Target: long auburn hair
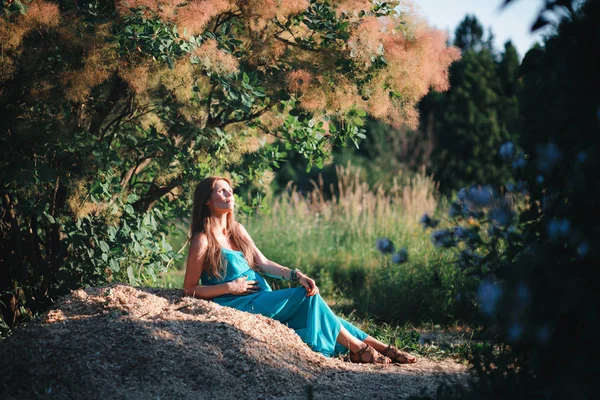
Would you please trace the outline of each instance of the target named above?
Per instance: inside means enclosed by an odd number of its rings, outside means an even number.
[[[215,221],[212,217],[212,213],[207,203],[210,198],[216,182],[220,180],[224,180],[233,188],[231,181],[227,178],[218,176],[213,176],[204,179],[197,184],[194,193],[192,217],[192,223],[190,229],[190,234],[192,238],[196,235],[202,233],[206,234],[208,241],[208,245],[207,252],[203,269],[211,276],[219,279],[223,277],[226,268],[220,245],[213,233]],[[226,218],[226,236],[230,242],[243,253],[244,257],[252,269],[256,269],[254,262],[254,254],[252,243],[241,234],[240,224],[235,219],[233,212],[229,212]]]

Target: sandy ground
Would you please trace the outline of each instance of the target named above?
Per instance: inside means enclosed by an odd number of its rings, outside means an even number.
[[[343,398],[400,399],[412,396],[434,396],[441,382],[465,384],[468,377],[465,366],[451,361],[436,361],[421,359],[415,364],[379,366],[353,364],[340,358],[328,358],[314,352],[288,327],[268,318],[239,311],[210,302],[182,296],[182,290],[136,288],[125,285],[115,285],[108,287],[74,291],[41,317],[18,329],[12,336],[0,343],[0,399],[52,398],[57,399],[217,399],[240,398],[265,399],[339,399]]]

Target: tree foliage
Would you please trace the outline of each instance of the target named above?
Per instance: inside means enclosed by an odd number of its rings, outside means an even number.
[[[510,168],[498,164],[497,150],[501,143],[511,140],[516,140],[521,132],[518,97],[521,84],[517,78],[519,59],[514,46],[509,41],[505,45],[504,51],[497,57],[491,43],[491,38],[484,40],[482,27],[474,16],[467,16],[456,29],[454,43],[462,49],[462,59],[450,67],[451,90],[443,93],[430,93],[421,103],[420,109],[423,116],[421,123],[421,131],[431,133],[434,144],[429,167],[440,182],[440,189],[447,193],[460,187],[492,181],[507,180],[511,177]]]
[[[447,67],[460,56],[456,48],[446,46],[444,34],[423,24],[407,2],[333,1],[218,0],[160,1],[151,0],[45,1],[2,0],[0,11],[0,123],[2,191],[0,249],[4,271],[0,279],[0,297],[4,319],[10,326],[20,317],[37,311],[66,289],[118,279],[136,283],[149,281],[178,255],[165,241],[171,220],[187,217],[189,196],[195,182],[208,174],[227,172],[238,183],[268,183],[268,171],[278,166],[289,150],[302,154],[312,164],[321,165],[334,145],[349,141],[358,144],[362,136],[360,124],[366,113],[395,124],[417,123],[416,102],[432,88],[442,90],[448,88]]]
[[[437,397],[466,398],[594,398],[598,390],[598,363],[591,349],[597,344],[597,332],[600,327],[599,297],[594,278],[599,262],[600,227],[598,204],[600,181],[597,151],[600,137],[600,106],[597,50],[600,44],[600,3],[593,1],[579,3],[579,8],[569,1],[547,3],[545,12],[562,7],[560,22],[555,33],[546,39],[543,47],[536,46],[526,54],[520,69],[523,82],[522,110],[524,133],[515,145],[505,144],[499,149],[507,164],[515,167],[518,183],[507,196],[499,196],[498,184],[459,191],[456,201],[449,210],[459,225],[464,218],[477,219],[480,228],[476,233],[485,239],[468,242],[471,232],[460,226],[435,232],[434,237],[441,245],[462,246],[461,257],[458,264],[465,272],[481,278],[474,298],[480,307],[489,344],[471,354],[471,363],[478,376],[469,390],[444,391]],[[515,214],[510,202],[519,192],[528,200],[528,207]],[[524,155],[519,154],[516,148],[522,148]]]

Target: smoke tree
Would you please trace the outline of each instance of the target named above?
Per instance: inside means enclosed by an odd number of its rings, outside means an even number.
[[[36,312],[66,289],[118,279],[135,284],[151,281],[177,254],[166,241],[170,221],[188,216],[191,188],[207,174],[227,172],[237,183],[267,185],[270,172],[292,148],[312,164],[321,165],[334,145],[352,140],[357,146],[363,134],[361,123],[366,114],[396,125],[417,123],[416,102],[431,89],[444,90],[448,88],[448,66],[460,56],[458,50],[446,44],[446,34],[427,26],[408,2],[236,0],[129,0],[35,1],[2,0],[0,14],[0,120],[2,193],[0,235],[0,255],[4,270],[0,279],[0,297],[4,321],[10,326],[20,317]]]

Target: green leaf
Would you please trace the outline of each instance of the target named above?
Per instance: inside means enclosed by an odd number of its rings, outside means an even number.
[[[130,266],[128,266],[127,269],[127,277],[128,275],[129,282],[131,285],[135,285],[137,282],[137,280],[136,280],[133,268]]]
[[[99,240],[99,245],[103,253],[108,253],[110,251],[110,247],[105,241],[101,240],[100,242]]]
[[[111,226],[109,226],[108,229],[108,233],[109,239],[114,240],[116,236],[117,232],[117,229],[115,227]]]
[[[114,258],[109,261],[109,268],[114,272],[119,272],[120,268],[120,267],[116,259],[115,260]]]
[[[53,224],[56,223],[56,222],[53,216],[44,211],[43,215],[46,217],[49,222]]]
[[[128,236],[130,234],[131,230],[131,229],[125,220],[123,223],[122,231],[124,235]]]

